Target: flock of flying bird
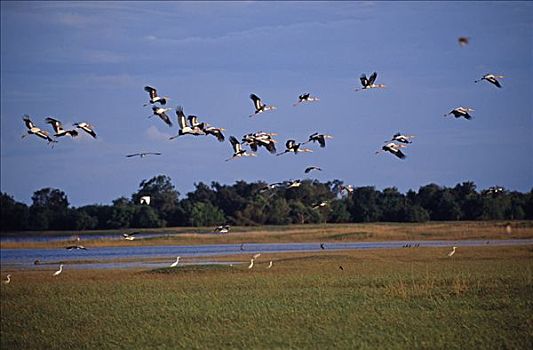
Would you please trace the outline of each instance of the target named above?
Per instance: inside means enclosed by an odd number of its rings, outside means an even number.
[[[310,135],[307,141],[301,142],[291,139],[286,141],[284,151],[278,153],[276,147],[275,133],[259,131],[244,135],[240,141],[234,136],[230,136],[229,140],[233,150],[233,155],[225,161],[243,157],[256,156],[259,147],[263,147],[270,153],[278,156],[288,153],[302,153],[313,152],[313,150],[302,146],[308,143],[317,142],[322,149],[326,146],[326,140],[333,136],[316,132]],[[212,135],[220,142],[225,142],[224,128],[215,127],[206,122],[199,122],[198,117],[194,115],[186,116],[181,106],[176,106],[175,111],[179,128],[177,135],[170,137],[171,140],[184,135],[203,136]],[[146,85],[144,89],[149,95],[149,101],[144,106],[152,105],[152,114],[149,118],[156,116],[170,127],[174,124],[167,113],[173,109],[164,107],[171,98],[164,96],[159,96],[156,88]],[[96,133],[93,126],[86,122],[79,122],[72,124],[75,128],[65,129],[60,121],[52,117],[46,117],[45,122],[51,125],[55,138],[67,136],[74,137],[78,136],[77,128],[96,138]],[[398,132],[375,153],[388,152],[401,159],[407,158],[402,149],[413,142],[414,135],[405,135]],[[53,144],[59,142],[50,136],[49,132],[38,127],[33,123],[28,115],[24,115],[23,119],[28,132],[22,136],[35,135]],[[361,91],[378,88],[385,88],[385,84],[376,84],[377,72],[373,72],[368,78],[364,72],[360,77],[361,87],[354,90]],[[255,108],[253,113],[248,116],[253,117],[265,112],[277,110],[277,106],[264,104],[260,97],[252,93],[250,97]],[[473,117],[469,113],[475,111],[468,107],[459,106],[443,116],[453,115],[456,119],[462,117],[469,120]],[[499,80],[505,76],[488,73],[473,82],[477,83],[484,80],[499,88],[503,87]],[[280,183],[276,183],[265,186],[261,191],[265,191],[282,186],[286,188],[295,188],[301,185],[301,180],[293,180]],[[301,104],[320,101],[319,97],[313,96],[309,93],[299,95],[297,102],[293,106]],[[162,154],[159,152],[141,152],[126,155],[126,157],[143,157]],[[215,228],[215,232],[225,233],[229,231],[229,225],[222,225]],[[460,37],[458,41],[460,46],[465,46],[469,44],[469,37]],[[341,185],[339,190],[351,193],[354,188],[350,185]],[[321,171],[319,166],[311,166],[304,169],[306,174],[314,170]],[[125,240],[135,240],[134,234],[123,234]],[[252,268],[255,260],[261,254],[256,254],[252,258],[248,269]],[[327,202],[314,204],[313,208],[319,208],[325,206]],[[67,249],[87,249],[82,246],[68,246]],[[62,271],[63,265],[61,264],[59,270],[52,275],[58,276]],[[170,267],[178,266],[180,256],[176,260]],[[452,256],[455,252],[456,247],[447,255]],[[8,275],[5,283],[10,283],[10,275]],[[242,146],[248,146],[250,151],[245,150]],[[272,268],[272,260],[268,267]],[[323,243],[320,248],[324,249]]]

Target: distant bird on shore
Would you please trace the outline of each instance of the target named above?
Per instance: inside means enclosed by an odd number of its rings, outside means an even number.
[[[355,91],[365,90],[375,88],[383,88],[387,87],[383,84],[374,84],[375,81],[377,77],[377,72],[373,72],[368,79],[366,76],[367,75],[363,73],[360,77],[360,81],[362,86],[363,87],[359,89],[355,89]]]
[[[272,267],[273,263],[272,259],[269,263],[269,266],[268,264],[267,269],[273,268]]]
[[[293,106],[297,106],[298,104],[306,102],[310,102],[319,101],[319,99],[320,98],[311,96],[309,92],[303,94],[298,97],[299,100],[295,103],[294,102]]]
[[[243,242],[240,246],[240,250],[243,251],[244,251],[244,244]]]
[[[502,75],[489,74],[485,74],[483,77],[478,80],[474,81],[476,83],[481,82],[479,81],[485,80],[499,88],[501,88],[502,87],[500,83],[500,82],[496,79],[499,78],[501,79],[505,77]]]
[[[321,242],[320,247],[322,250],[325,250],[325,246],[323,242],[322,244]]]
[[[320,134],[317,132],[316,132],[309,136],[308,142],[307,140],[304,144],[306,143],[313,142],[317,142],[319,143],[321,148],[324,148],[326,145],[326,139],[331,139],[334,137],[333,136],[325,134]]]
[[[458,38],[458,42],[461,47],[463,47],[469,44],[469,42],[470,38],[468,37],[462,36]]]
[[[278,156],[282,155],[286,153],[290,153],[291,152],[295,154],[302,152],[314,152],[310,149],[306,148],[300,148],[303,143],[296,143],[296,141],[291,139],[288,139],[286,143],[286,148],[283,152],[275,154]]]
[[[157,91],[156,89],[150,86],[146,86],[145,85],[144,90],[149,93],[149,97],[150,97],[149,103],[143,105],[146,106],[149,104],[159,103],[164,106],[169,98],[165,96],[166,97],[162,97],[158,96]]]
[[[57,141],[53,139],[49,136],[48,132],[41,129],[35,126],[28,115],[24,115],[23,120],[28,130],[27,129],[27,134],[22,135],[22,138],[26,137],[29,133],[30,136],[32,134],[37,136],[48,141],[48,144],[53,143],[57,143]]]
[[[401,148],[407,147],[405,145],[397,144],[391,142],[387,144],[383,146],[382,146],[381,150],[376,151],[375,153],[378,154],[382,151],[389,152],[399,158],[402,159],[406,158],[405,154],[401,151]]]
[[[344,270],[342,266],[340,265],[339,264],[339,269],[342,270]]]
[[[49,117],[45,118],[46,123],[47,123],[51,125],[55,132],[55,137],[61,137],[67,135],[71,136],[72,137],[78,136],[78,132],[74,129],[70,130],[64,130],[62,124],[59,120]]]
[[[57,275],[61,274],[63,268],[63,264],[60,264],[59,270],[57,270],[57,271],[53,273],[53,276],[59,276]]]
[[[309,167],[308,167],[304,170],[304,174],[305,172],[306,174],[314,170],[318,171],[322,171],[323,170],[319,167],[315,166],[311,166]]]
[[[5,284],[9,284],[11,281],[10,276],[11,278],[11,274],[9,274],[6,276],[6,280],[2,282]]]
[[[234,152],[231,158],[226,159],[226,161],[228,161],[237,158],[243,157],[254,156],[255,158],[256,154],[254,153],[249,153],[244,150],[238,140],[233,136],[230,137],[230,142],[234,151]]]
[[[129,154],[125,156],[127,157],[134,157],[138,156],[138,157],[142,158],[146,157],[150,155],[160,155],[163,153],[155,152],[142,152],[140,153]]]
[[[250,263],[248,267],[248,269],[251,269],[253,267],[254,263],[254,259],[252,258],[250,261]]]
[[[96,134],[93,127],[89,124],[85,122],[80,122],[78,123],[74,123],[73,125],[81,129],[90,135],[94,138],[96,138]]]
[[[214,232],[223,233],[228,233],[230,229],[230,225],[229,225],[225,224],[227,225],[223,225],[217,226],[214,230]]]
[[[396,141],[402,143],[408,144],[412,143],[411,139],[415,137],[414,135],[404,135],[398,132],[399,133],[394,134],[391,140],[388,140],[384,142]]]
[[[448,253],[448,257],[450,257],[454,255],[456,251],[456,248],[458,247],[454,246],[453,245],[452,249],[453,250]]]
[[[166,113],[167,112],[171,110],[171,108],[164,108],[156,106],[153,106],[152,108],[153,114],[148,117],[150,118],[155,115],[156,116],[157,116],[170,127],[172,126],[172,123],[169,117]]]
[[[180,256],[178,256],[175,262],[174,262],[169,266],[171,267],[175,267],[177,266],[179,262]]]
[[[65,249],[70,250],[86,250],[88,249],[81,245],[73,245],[65,247]]]
[[[123,236],[125,240],[127,240],[132,241],[136,239],[135,234],[136,236],[137,232],[135,232],[130,234],[126,233],[123,233]]]
[[[453,114],[455,118],[458,118],[463,117],[468,120],[472,119],[472,116],[468,113],[473,111],[475,110],[467,107],[457,107],[448,113],[443,116],[449,116],[447,115]]]
[[[273,110],[277,109],[277,107],[272,105],[268,105],[264,104],[258,96],[252,93],[251,95],[250,93],[250,97],[254,103],[255,111],[253,114],[249,115],[249,117],[253,117],[255,115],[262,113],[266,111]]]

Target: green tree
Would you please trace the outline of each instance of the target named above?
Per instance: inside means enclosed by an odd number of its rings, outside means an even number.
[[[59,230],[68,229],[67,217],[69,204],[66,194],[59,189],[45,188],[34,192],[32,199],[33,204],[30,208],[30,213],[33,228],[39,230],[48,230],[46,229]]]
[[[17,202],[12,197],[5,193],[0,193],[0,208],[1,222],[0,229],[3,231],[16,231],[28,229],[29,209],[26,204]]]
[[[223,212],[218,208],[207,202],[197,202],[193,204],[190,219],[190,224],[193,226],[210,226],[219,225],[226,221]]]

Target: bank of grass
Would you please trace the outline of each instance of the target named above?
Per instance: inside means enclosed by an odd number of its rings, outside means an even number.
[[[213,244],[268,243],[301,242],[334,242],[359,241],[414,240],[453,240],[476,239],[510,239],[533,238],[533,221],[465,221],[459,222],[399,223],[341,224],[321,224],[278,226],[240,227],[232,227],[230,234],[212,234],[212,228],[177,228],[76,232],[42,232],[32,233],[38,236],[55,235],[60,234],[65,235],[72,234],[72,244],[77,234],[116,234],[118,238],[125,232],[134,232],[153,233],[155,237],[150,237],[128,241],[120,239],[110,240],[85,239],[82,243],[87,247],[149,245],[180,245]],[[1,242],[1,248],[51,248],[64,247],[65,242],[8,242]],[[16,236],[13,232],[10,236]]]
[[[461,247],[451,259],[446,256],[447,248],[412,248],[388,250],[262,255],[250,271],[243,265],[228,267],[183,267],[154,270],[90,271],[65,270],[59,277],[51,277],[51,271],[14,271],[11,284],[1,286],[1,326],[0,349],[62,349],[71,348],[104,349],[108,348],[149,349],[274,349],[380,348],[393,349],[427,348],[466,349],[533,349],[533,247],[486,247]],[[265,269],[271,259],[274,267]]]

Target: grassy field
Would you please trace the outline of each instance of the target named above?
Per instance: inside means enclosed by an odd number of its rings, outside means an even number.
[[[143,245],[183,245],[206,244],[274,243],[293,242],[328,242],[404,240],[447,240],[533,238],[533,221],[473,221],[469,222],[436,222],[411,224],[407,223],[335,224],[248,227],[233,227],[229,234],[212,234],[212,228],[177,228],[75,232],[35,232],[29,233],[35,236],[50,235],[72,235],[74,244],[74,237],[78,234],[116,234],[119,238],[123,232],[133,232],[160,233],[172,235],[168,237],[157,237],[134,240],[135,241],[84,239],[83,244],[88,247],[106,246]],[[1,248],[44,248],[63,247],[66,242],[1,242]],[[16,236],[16,233],[7,233],[11,236]]]
[[[460,248],[452,258],[447,257],[448,248],[413,248],[388,250],[262,255],[250,271],[244,266],[179,267],[150,271],[128,270],[119,271],[95,270],[79,271],[67,270],[58,277],[51,277],[51,271],[24,270],[13,273],[12,283],[1,285],[1,349],[60,349],[75,348],[98,349],[118,348],[139,349],[276,349],[329,349],[406,349],[417,348],[446,349],[533,349],[533,247],[484,247]],[[272,270],[265,269],[270,260],[274,260]]]

